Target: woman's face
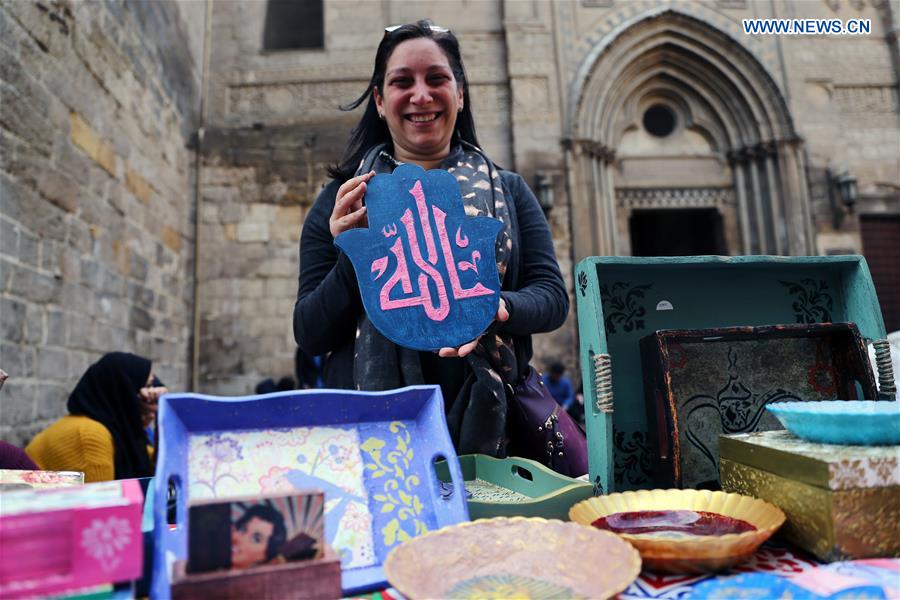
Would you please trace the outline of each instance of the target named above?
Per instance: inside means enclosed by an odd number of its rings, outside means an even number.
[[[463,106],[463,91],[454,77],[447,56],[433,40],[424,37],[401,42],[394,50],[388,61],[382,90],[375,89],[373,93],[378,112],[384,116],[393,140],[395,157],[402,162],[425,163],[439,160],[448,154],[458,112]]]
[[[232,531],[231,558],[232,566],[236,568],[246,568],[265,561],[268,542],[273,532],[274,525],[268,521],[253,517],[244,524],[242,530],[233,526]]]

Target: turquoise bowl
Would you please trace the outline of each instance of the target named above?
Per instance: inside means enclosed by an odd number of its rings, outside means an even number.
[[[798,437],[812,442],[847,445],[900,445],[900,401],[854,401],[832,400],[830,401],[786,402],[773,403],[766,406],[788,430]]]

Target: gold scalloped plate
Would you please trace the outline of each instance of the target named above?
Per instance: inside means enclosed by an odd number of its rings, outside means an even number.
[[[698,573],[722,570],[745,560],[784,523],[785,515],[780,509],[762,500],[738,494],[718,491],[669,489],[632,491],[591,498],[576,504],[569,511],[570,521],[590,526],[595,520],[615,513],[641,511],[674,510],[690,510],[710,512],[746,521],[756,527],[755,531],[717,536],[686,536],[672,539],[655,537],[645,534],[617,534],[630,543],[640,552],[644,567],[653,571],[669,573]]]
[[[384,563],[384,570],[389,583],[406,597],[413,599],[436,598],[472,599],[509,598],[549,599],[554,598],[609,598],[625,590],[639,574],[641,562],[638,552],[614,534],[574,523],[539,518],[499,517],[458,524],[417,537],[393,549]]]

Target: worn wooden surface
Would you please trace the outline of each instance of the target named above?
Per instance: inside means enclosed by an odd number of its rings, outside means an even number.
[[[173,567],[171,594],[172,600],[203,600],[214,598],[221,600],[245,600],[250,598],[280,600],[288,598],[299,600],[304,599],[327,599],[342,598],[340,559],[331,548],[327,546],[324,557],[315,560],[291,562],[275,565],[267,565],[235,571],[220,571],[198,574],[186,574],[184,561],[177,561]]]
[[[868,362],[866,346],[854,324],[844,323],[658,331],[641,340],[645,403],[651,451],[658,456],[653,471],[655,485],[659,487],[718,487],[718,435],[784,429],[776,417],[764,409],[767,404],[779,401],[857,399],[856,381],[860,383],[863,399],[874,399],[876,392],[874,376]]]

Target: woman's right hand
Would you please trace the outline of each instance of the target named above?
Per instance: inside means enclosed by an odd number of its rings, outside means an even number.
[[[375,174],[374,170],[370,172],[350,179],[341,185],[337,193],[334,207],[329,221],[330,231],[333,238],[345,231],[353,228],[367,226],[366,208],[363,204],[363,200],[367,187],[367,183]]]

